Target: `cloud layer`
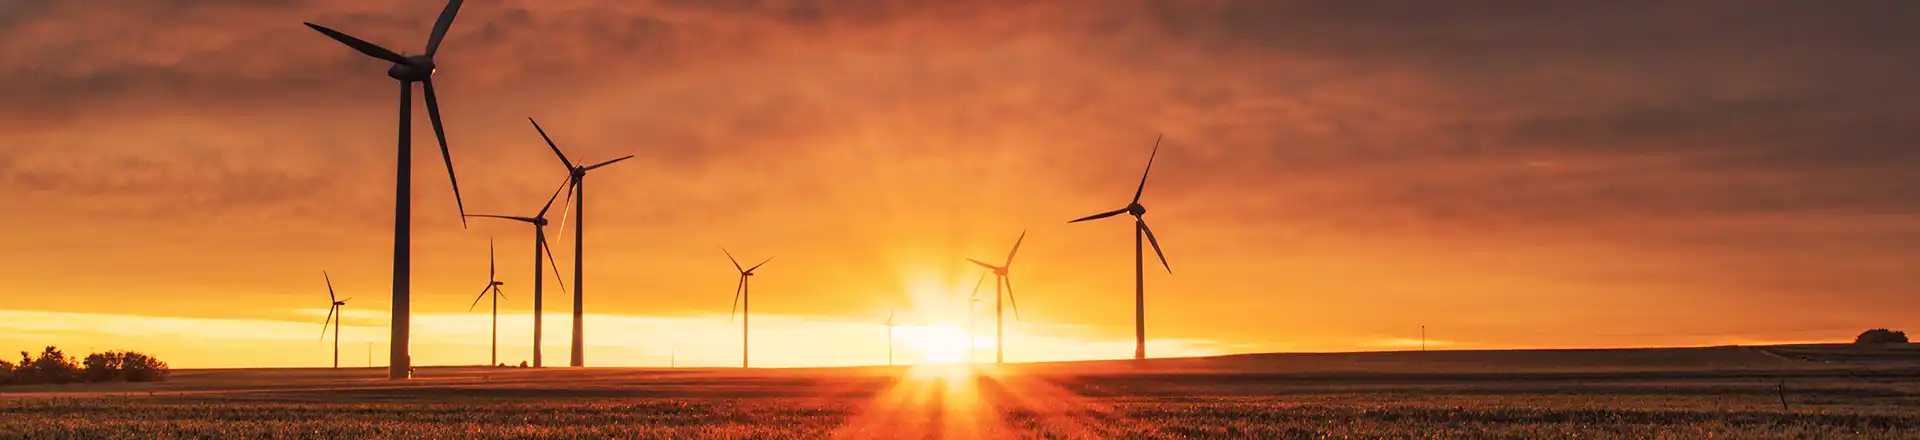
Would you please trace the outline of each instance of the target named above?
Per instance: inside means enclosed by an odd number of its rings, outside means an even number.
[[[796,314],[838,316],[972,287],[962,257],[996,255],[1029,228],[1021,301],[1045,320],[1130,332],[1129,248],[1121,222],[1065,226],[1063,220],[1123,205],[1157,133],[1166,136],[1145,201],[1178,275],[1150,274],[1151,329],[1176,337],[1277,344],[1304,334],[1399,339],[1420,322],[1463,329],[1448,340],[1485,346],[1593,342],[1600,332],[1538,328],[1571,324],[1687,334],[1912,324],[1915,253],[1920,129],[1920,62],[1913,58],[1920,8],[1904,2],[1630,2],[1541,4],[1130,0],[1114,2],[706,1],[598,2],[470,1],[446,43],[437,80],[469,210],[523,215],[537,209],[563,175],[524,119],[536,116],[569,154],[589,161],[638,154],[589,182],[591,310],[633,314],[705,313],[724,303],[731,277],[715,246],[779,257],[766,278],[768,307]],[[421,50],[438,2],[0,1],[0,204],[24,208],[0,225],[27,234],[0,256],[18,271],[0,294],[15,308],[238,317],[257,307],[310,302],[313,273],[328,267],[368,297],[384,290],[391,223],[395,86],[380,65],[298,25],[311,20],[399,50]],[[485,221],[461,231],[437,157],[415,151],[416,309],[452,304],[476,277],[485,234],[500,240],[502,264],[523,279],[529,230]],[[417,115],[414,146],[432,142]]]

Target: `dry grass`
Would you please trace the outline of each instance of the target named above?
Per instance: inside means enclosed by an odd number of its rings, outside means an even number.
[[[395,383],[379,379],[385,370],[182,370],[167,384],[11,389],[0,403],[0,438],[1184,438],[1920,438],[1920,365],[1882,360],[1860,364],[1797,361],[1745,348],[1627,350],[1596,352],[1501,352],[1238,356],[1212,359],[1045,364],[967,371],[958,368],[758,370],[552,369],[429,368],[415,381]],[[1778,385],[1787,383],[1789,410],[1782,410]],[[1821,348],[1798,347],[1795,356],[1821,355]],[[1846,349],[1849,359],[1873,355]]]

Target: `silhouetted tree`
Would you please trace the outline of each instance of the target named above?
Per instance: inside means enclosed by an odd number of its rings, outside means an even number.
[[[1907,335],[1902,331],[1895,331],[1883,328],[1866,330],[1856,337],[1855,344],[1901,344],[1910,343]]]
[[[99,382],[118,381],[122,380],[120,375],[122,370],[120,356],[115,352],[91,353],[83,362],[83,376],[87,382]]]
[[[121,360],[121,379],[132,382],[150,382],[165,381],[171,370],[167,363],[156,358],[142,353],[129,351],[119,353]]]
[[[84,379],[90,382],[128,381],[133,382],[163,381],[169,373],[166,363],[150,356],[138,352],[122,351],[110,351],[88,355],[84,363]]]
[[[30,354],[22,351],[22,363],[14,368],[14,383],[25,384],[38,384],[42,383],[61,384],[69,383],[78,380],[80,370],[75,361],[53,346],[48,346],[38,358],[32,358]]]
[[[21,351],[21,361],[13,367],[12,379],[11,383],[20,384],[27,384],[38,383],[38,380],[33,369],[33,360],[30,354],[25,351]]]
[[[111,351],[91,354],[82,362],[78,364],[55,347],[49,346],[37,359],[27,352],[21,352],[21,362],[17,365],[0,360],[0,384],[62,384],[79,381],[96,382],[123,381],[139,382],[164,381],[171,371],[165,362],[146,354],[128,351]]]

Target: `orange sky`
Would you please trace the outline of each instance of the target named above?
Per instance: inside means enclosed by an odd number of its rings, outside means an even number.
[[[1125,220],[1066,225],[1065,220],[1125,205],[1156,134],[1166,134],[1144,202],[1175,273],[1148,272],[1149,330],[1157,355],[1294,350],[1372,350],[1410,347],[1426,324],[1436,345],[1473,348],[1686,345],[1845,339],[1864,327],[1920,327],[1913,269],[1920,261],[1920,154],[1920,90],[1913,87],[1916,7],[1897,2],[1844,4],[1671,2],[1545,5],[1521,12],[1489,2],[1395,6],[1248,1],[963,2],[577,2],[478,0],[468,2],[438,58],[437,85],[469,212],[531,215],[564,174],[524,118],[537,117],[569,155],[590,161],[637,154],[589,180],[589,365],[655,365],[676,345],[691,364],[731,365],[739,337],[725,320],[735,275],[716,245],[752,260],[778,255],[755,279],[756,342],[769,366],[881,363],[887,309],[911,310],[917,325],[962,324],[966,292],[980,272],[961,258],[998,258],[1022,230],[1030,231],[1014,273],[1023,319],[1009,339],[1012,360],[1130,356],[1132,249]],[[363,365],[367,342],[384,354],[392,212],[393,85],[383,66],[299,25],[312,20],[400,50],[417,50],[442,2],[0,2],[0,203],[8,244],[0,252],[0,347],[151,350],[180,366],[319,365],[330,355],[315,339],[326,306],[320,272],[327,269],[350,303],[344,364]],[[526,358],[531,235],[525,225],[479,221],[462,230],[422,114],[415,111],[415,355],[423,364],[484,362],[486,322],[465,308],[485,276],[487,237],[497,239],[506,291],[503,361]],[[547,359],[565,359],[570,301],[548,286]],[[874,335],[875,344],[808,344]],[[571,237],[555,246],[570,273]]]

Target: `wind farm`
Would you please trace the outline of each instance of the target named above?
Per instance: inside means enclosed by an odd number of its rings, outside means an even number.
[[[0,198],[9,243],[0,252],[0,348],[21,353],[0,361],[0,438],[1874,438],[1920,438],[1920,303],[1913,294],[1920,244],[1915,65],[1896,55],[1920,48],[1920,5],[1757,3],[1729,9],[1693,3],[1381,4],[1244,0],[1067,2],[119,2],[0,2]],[[718,249],[729,261],[736,294],[720,312]]]

